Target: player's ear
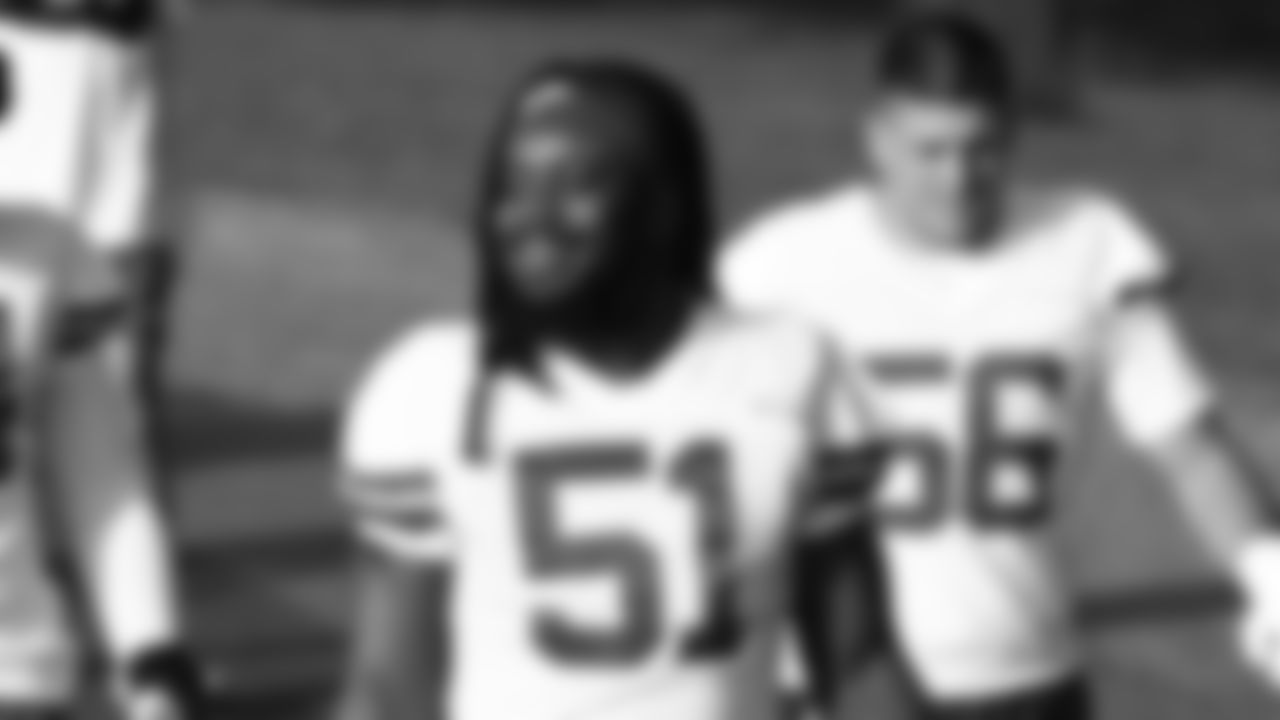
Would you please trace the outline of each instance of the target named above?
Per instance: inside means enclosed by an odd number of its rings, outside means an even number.
[[[873,169],[890,165],[896,127],[895,117],[897,109],[890,99],[881,97],[874,100],[861,117],[858,129],[865,159]]]

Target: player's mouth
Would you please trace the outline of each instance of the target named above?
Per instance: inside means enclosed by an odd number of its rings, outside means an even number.
[[[557,294],[575,282],[583,253],[581,244],[564,233],[532,232],[513,238],[508,248],[509,260],[513,271],[526,291],[541,296]]]

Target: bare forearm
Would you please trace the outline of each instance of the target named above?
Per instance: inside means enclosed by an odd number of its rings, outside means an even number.
[[[847,526],[837,532],[806,540],[798,550],[794,578],[796,619],[802,654],[813,693],[826,717],[837,717],[847,687],[884,649],[883,580],[870,528],[863,526]]]
[[[356,619],[347,684],[339,701],[337,715],[340,720],[434,720],[445,717],[444,697],[447,661],[447,625],[445,610],[448,588],[448,574],[443,568],[414,566],[387,557],[379,550],[361,549]]]
[[[82,537],[82,564],[94,598],[97,618],[109,650],[116,659],[124,661],[147,649],[173,644],[178,641],[177,599],[174,592],[175,584],[161,524],[152,503],[134,502],[131,506],[118,509],[114,517],[105,522],[95,537]]]
[[[1274,517],[1274,501],[1264,475],[1243,447],[1235,441],[1223,423],[1214,419],[1165,448],[1159,455],[1159,463],[1169,480],[1176,501],[1204,546],[1221,563],[1228,566],[1236,562],[1246,547],[1272,532]]]
[[[101,360],[82,360],[65,372],[72,373],[66,390],[79,396],[68,408],[76,414],[62,419],[61,479],[69,511],[73,545],[79,570],[88,591],[96,618],[109,650],[118,659],[125,659],[142,650],[175,641],[177,629],[175,586],[167,539],[143,461],[136,413],[118,379],[106,380],[105,366],[90,367],[84,363],[101,363]]]

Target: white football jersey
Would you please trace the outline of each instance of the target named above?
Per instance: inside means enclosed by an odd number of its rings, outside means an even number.
[[[661,365],[646,377],[624,382],[606,378],[568,357],[548,355],[544,381],[499,374],[487,400],[487,459],[474,465],[462,453],[477,365],[475,334],[465,326],[436,326],[414,332],[385,355],[358,391],[348,416],[343,452],[350,483],[417,475],[434,495],[442,523],[399,527],[380,517],[357,518],[362,537],[392,553],[453,566],[451,714],[457,720],[716,720],[770,719],[776,715],[776,647],[784,617],[786,549],[815,478],[809,461],[823,444],[857,442],[865,430],[860,399],[816,335],[790,324],[707,311]]]
[[[0,130],[0,203],[37,208],[72,220],[88,242],[105,250],[129,250],[128,244],[148,239],[153,212],[155,127],[157,112],[156,79],[146,50],[73,25],[45,25],[0,17],[0,69],[3,73],[8,104]]]
[[[839,340],[848,362],[866,367],[872,400],[892,454],[876,496],[883,545],[890,569],[895,629],[915,669],[932,694],[946,700],[1028,689],[1079,669],[1070,601],[1046,532],[1056,486],[1068,482],[1082,460],[1086,399],[1102,394],[1127,437],[1139,445],[1161,442],[1195,421],[1211,402],[1209,391],[1158,303],[1138,301],[1167,278],[1166,260],[1148,235],[1117,204],[1095,194],[1042,192],[1018,195],[1006,233],[989,247],[971,251],[930,248],[903,238],[869,189],[854,186],[786,207],[749,229],[723,258],[721,279],[732,300],[792,312]]]

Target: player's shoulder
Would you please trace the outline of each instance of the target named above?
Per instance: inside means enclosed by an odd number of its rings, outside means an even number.
[[[833,351],[832,346],[824,333],[812,324],[789,314],[764,310],[733,307],[717,307],[711,312],[705,333],[715,356],[721,359],[729,373],[739,377],[756,377],[795,380],[802,387],[818,380],[824,371]]]
[[[784,202],[750,220],[731,236],[718,261],[717,274],[721,287],[735,302],[761,306],[773,305],[805,286],[815,269],[847,261],[846,254],[851,246],[846,239],[859,236],[870,206],[869,193],[862,185],[844,185]]]
[[[780,311],[741,308],[736,306],[718,305],[709,312],[710,321],[708,325],[719,341],[736,346],[747,346],[755,348],[773,347],[782,350],[798,352],[811,352],[826,345],[824,335],[815,325],[791,314]]]
[[[1015,221],[1025,227],[1048,229],[1051,234],[1078,245],[1100,248],[1119,244],[1148,243],[1152,242],[1134,208],[1117,194],[1102,187],[1076,184],[1023,186],[1015,195],[1014,212]]]
[[[423,453],[439,447],[458,425],[463,406],[462,399],[470,386],[475,366],[477,334],[469,324],[461,321],[420,323],[403,332],[378,353],[357,382],[343,414],[342,431],[342,452],[346,461],[355,465],[387,465],[420,460]]]
[[[477,363],[478,356],[479,334],[473,323],[462,319],[449,319],[420,322],[401,332],[375,356],[358,383],[356,403],[368,403],[373,395],[385,401],[412,402],[453,392],[455,388],[466,384]]]
[[[870,205],[870,190],[864,183],[852,182],[818,190],[783,201],[748,219],[731,238],[731,247],[744,247],[774,244],[794,243],[797,238],[816,238],[829,228],[846,226],[850,220],[855,221]]]
[[[1061,247],[1082,271],[1092,276],[1103,294],[1109,296],[1117,292],[1127,294],[1132,286],[1150,287],[1163,286],[1174,272],[1176,265],[1175,258],[1129,203],[1113,193],[1094,187],[1076,187],[1042,195],[1039,202],[1041,222],[1052,222],[1047,235],[1056,239],[1056,246]]]

